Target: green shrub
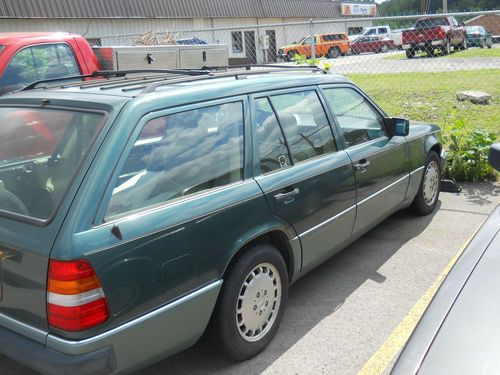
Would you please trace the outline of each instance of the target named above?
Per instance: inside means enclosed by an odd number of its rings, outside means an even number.
[[[445,132],[443,137],[448,149],[448,158],[444,175],[457,181],[470,181],[474,182],[484,180],[496,180],[496,174],[494,170],[488,163],[487,157],[489,148],[496,138],[495,134],[487,131],[481,128],[475,128],[471,129],[467,127],[462,119],[455,121],[451,128]]]
[[[307,59],[306,55],[300,55],[296,53],[294,56],[295,62],[298,65],[304,65],[315,66],[330,72],[331,68],[331,65],[327,63],[323,63],[320,59],[317,58],[313,59]]]

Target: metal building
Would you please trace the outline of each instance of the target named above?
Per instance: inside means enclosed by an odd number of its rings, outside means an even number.
[[[198,37],[212,43],[228,44],[231,58],[249,58],[262,61],[262,41],[265,36],[266,48],[275,51],[280,46],[299,39],[310,33],[310,29],[306,24],[294,26],[277,25],[316,19],[347,19],[355,13],[343,16],[346,3],[338,0],[167,0],[0,0],[0,28],[1,32],[22,31],[68,31],[83,35],[93,43],[103,45],[132,44],[135,36],[149,31],[158,32],[170,32],[181,38]],[[331,24],[330,31],[348,31],[347,23],[336,23]],[[360,28],[372,25],[369,19],[361,20],[354,25]],[[350,10],[355,3],[351,2],[347,6]],[[270,53],[270,61],[274,58]],[[376,8],[376,4],[369,5]]]

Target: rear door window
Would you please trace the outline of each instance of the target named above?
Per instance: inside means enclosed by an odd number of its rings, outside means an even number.
[[[256,128],[256,136],[259,154],[260,165],[261,173],[268,173],[281,168],[285,168],[291,164],[289,152],[281,129],[276,116],[267,97],[261,98],[255,100],[255,108],[254,125]]]
[[[150,207],[164,204],[191,195],[237,182],[243,179],[244,148],[243,141],[243,103],[239,101],[196,109],[155,118],[147,122],[135,142],[128,156],[116,182],[106,214],[106,219],[115,218]]]

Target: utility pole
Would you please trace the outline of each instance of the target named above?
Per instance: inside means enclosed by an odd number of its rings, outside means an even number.
[[[425,12],[426,6],[425,6],[426,4],[426,0],[420,0],[420,14],[426,14],[426,10]],[[445,1],[447,0],[442,0]]]
[[[443,0],[443,13],[448,13],[447,2],[447,0]]]

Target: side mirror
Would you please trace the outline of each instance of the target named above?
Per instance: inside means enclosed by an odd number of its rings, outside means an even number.
[[[494,143],[490,148],[488,156],[488,161],[490,165],[498,171],[500,171],[500,143]]]
[[[399,118],[393,117],[395,118],[386,118],[385,121],[386,127],[388,131],[390,136],[407,136],[409,133],[409,120],[404,118]]]

